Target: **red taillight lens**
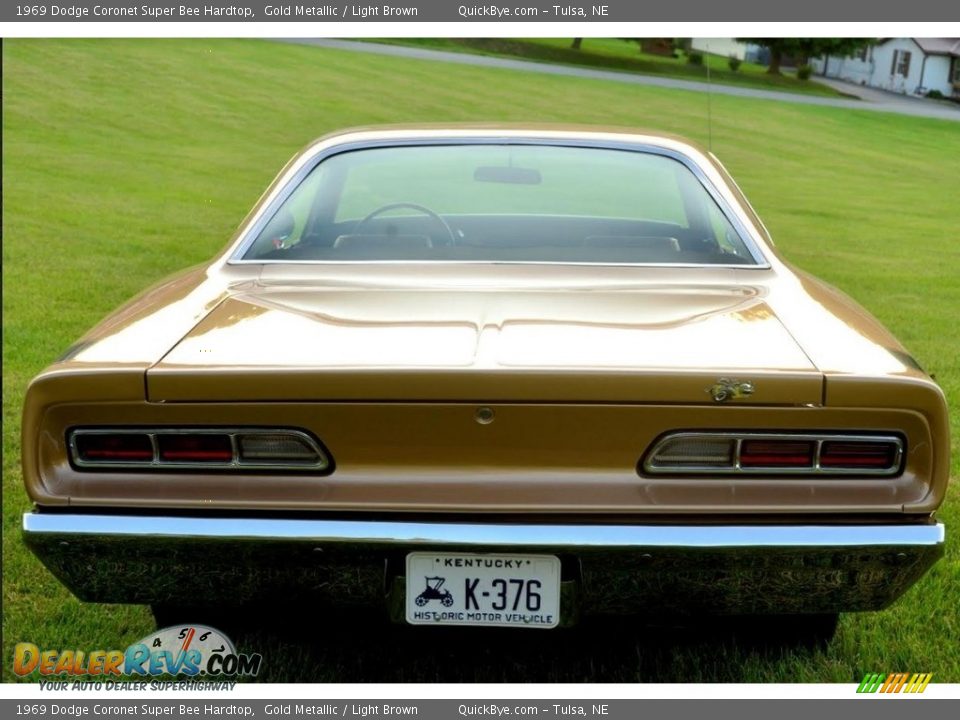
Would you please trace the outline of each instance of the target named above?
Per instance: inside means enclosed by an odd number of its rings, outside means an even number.
[[[707,431],[678,431],[660,438],[642,461],[640,472],[655,475],[736,475],[760,477],[766,475],[801,477],[893,477],[902,471],[901,462],[905,449],[904,440],[894,435],[877,436],[854,434],[795,432],[771,433]]]
[[[815,443],[808,441],[754,440],[744,440],[741,446],[740,457],[740,467],[786,468],[813,467],[814,463]]]
[[[233,459],[233,449],[229,435],[198,433],[196,434],[161,434],[157,436],[159,451],[159,458],[161,462],[205,463],[230,463]]]
[[[187,428],[159,427],[115,430],[100,428],[74,428],[67,433],[67,441],[71,462],[78,470],[87,471],[98,469],[117,471],[128,469],[158,471],[184,471],[201,468],[211,472],[290,471],[328,474],[334,470],[332,460],[316,439],[303,430],[282,428]]]
[[[824,468],[849,469],[884,469],[891,468],[897,463],[897,445],[887,442],[853,441],[828,441],[823,443],[820,455],[820,465]]]
[[[153,459],[153,447],[149,435],[130,433],[102,433],[81,435],[76,437],[76,455],[80,460],[90,462],[121,462],[125,463],[136,462],[150,463]]]

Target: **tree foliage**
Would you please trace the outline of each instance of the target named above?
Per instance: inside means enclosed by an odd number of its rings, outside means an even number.
[[[809,58],[830,55],[837,55],[846,56],[851,55],[866,45],[872,44],[875,40],[868,38],[736,38],[740,42],[759,45],[768,49],[770,53],[770,61],[767,73],[780,75],[780,67],[784,56],[797,56],[804,60]]]

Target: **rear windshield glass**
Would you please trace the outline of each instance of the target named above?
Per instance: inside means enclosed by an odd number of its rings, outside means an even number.
[[[755,260],[730,222],[694,174],[681,162],[662,155],[636,151],[531,145],[445,145],[375,148],[340,153],[321,162],[288,197],[246,251],[243,259],[286,261],[445,261],[698,264],[755,264]]]

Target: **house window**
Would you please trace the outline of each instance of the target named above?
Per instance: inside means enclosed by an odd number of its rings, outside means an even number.
[[[904,77],[908,76],[909,72],[911,56],[911,52],[903,50],[895,50],[893,56],[891,70],[891,75],[899,75]]]
[[[953,67],[952,82],[954,86],[960,86],[960,58],[953,58]]]
[[[898,67],[898,74],[899,74],[905,77],[909,75],[909,71],[911,58],[911,52],[907,51],[901,51],[900,58],[900,63]]]

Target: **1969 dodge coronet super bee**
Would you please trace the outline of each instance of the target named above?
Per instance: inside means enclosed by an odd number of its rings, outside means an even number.
[[[22,447],[25,483],[36,508],[22,518],[26,544],[83,601],[151,603],[159,615],[185,608],[240,606],[278,598],[377,605],[405,623],[547,628],[572,623],[582,613],[773,615],[829,627],[838,612],[882,609],[902,594],[943,554],[944,528],[934,519],[948,483],[948,420],[942,392],[890,333],[845,295],[785,263],[737,185],[710,153],[675,137],[617,129],[480,127],[363,128],[323,137],[295,157],[270,186],[220,257],[151,288],[99,324],[31,383],[25,404]]]

